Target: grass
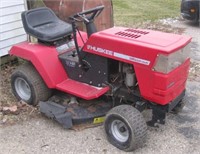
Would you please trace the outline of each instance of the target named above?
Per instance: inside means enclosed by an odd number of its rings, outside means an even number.
[[[114,13],[114,17],[115,25],[120,26],[132,26],[139,23],[149,21],[155,21],[159,19],[168,18],[174,18],[178,16],[180,16],[180,0],[113,0]]]

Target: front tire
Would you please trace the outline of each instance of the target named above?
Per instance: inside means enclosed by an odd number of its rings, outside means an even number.
[[[51,95],[51,90],[48,88],[39,74],[31,63],[27,63],[20,66],[12,73],[11,78],[11,85],[14,96],[15,95],[18,100],[22,100],[27,103],[31,105],[37,105],[39,101],[46,101]]]
[[[116,147],[122,150],[127,151],[132,151],[143,146],[146,140],[147,132],[147,126],[145,121],[141,113],[136,109],[129,105],[120,105],[111,109],[107,115],[104,123],[104,127],[105,131],[108,141]]]

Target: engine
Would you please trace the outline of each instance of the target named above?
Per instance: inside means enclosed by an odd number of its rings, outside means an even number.
[[[114,102],[119,103],[131,102],[133,103],[137,102],[138,98],[137,100],[138,97],[135,97],[135,95],[139,95],[139,90],[135,73],[133,65],[121,62],[116,61],[112,61],[111,64],[110,68],[109,83],[108,83],[111,88],[110,92],[105,95],[110,96],[111,96],[114,101]]]

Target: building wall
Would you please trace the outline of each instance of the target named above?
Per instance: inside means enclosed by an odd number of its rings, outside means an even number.
[[[26,10],[26,1],[24,0],[0,0],[0,57],[1,57],[8,54],[8,52],[12,46],[13,45],[17,43],[23,42],[23,41],[27,40],[27,36],[25,33],[21,20],[21,12],[25,10]]]

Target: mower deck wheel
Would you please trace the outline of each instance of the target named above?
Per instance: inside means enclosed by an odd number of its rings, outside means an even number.
[[[17,68],[12,74],[11,77],[11,85],[13,93],[17,98],[18,100],[22,100],[27,103],[31,105],[37,105],[39,101],[46,101],[51,95],[51,91],[46,85],[43,80],[40,76],[39,74],[31,63],[25,63]]]
[[[147,132],[147,126],[145,121],[141,113],[135,108],[129,105],[122,105],[115,107],[109,111],[107,115],[104,123],[104,127],[105,131],[108,141],[116,147],[122,150],[127,151],[132,151],[143,146],[146,140]]]

